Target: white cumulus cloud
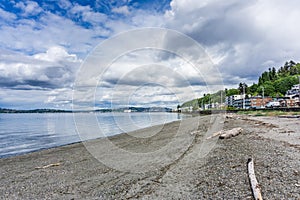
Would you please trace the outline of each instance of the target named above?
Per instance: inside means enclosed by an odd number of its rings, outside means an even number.
[[[128,6],[122,6],[120,7],[116,7],[112,9],[112,12],[119,13],[117,14],[129,15],[130,13],[129,8],[128,10]]]

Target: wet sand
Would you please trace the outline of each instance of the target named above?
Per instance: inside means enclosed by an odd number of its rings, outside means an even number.
[[[264,199],[300,199],[300,146],[299,125],[300,119],[289,119],[273,117],[252,117],[232,115],[228,116],[213,115],[195,117],[178,122],[152,127],[137,131],[108,138],[79,143],[8,158],[0,159],[0,199],[253,199],[247,173],[247,159],[253,156],[256,176],[261,187]],[[217,138],[207,139],[211,134],[222,129],[228,130],[235,127],[243,127],[242,134],[230,139],[221,140]]]

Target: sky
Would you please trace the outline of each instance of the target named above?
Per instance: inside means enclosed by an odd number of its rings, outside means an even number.
[[[270,67],[279,67],[289,60],[298,61],[300,45],[299,39],[300,31],[298,24],[300,2],[296,0],[250,0],[246,1],[234,0],[116,0],[74,1],[67,0],[13,1],[0,1],[0,107],[5,108],[25,109],[44,108],[71,109],[77,106],[100,108],[130,106],[160,106],[175,107],[180,103],[220,89],[236,87],[240,81],[250,84],[257,81],[259,75]],[[99,66],[95,64],[89,69],[93,74],[95,81],[83,89],[77,80],[82,80],[86,65],[105,42],[115,40],[121,35],[138,29],[146,31],[149,27],[165,29],[172,33],[177,32],[199,44],[203,50],[197,58],[193,58],[197,62],[205,57],[210,59],[200,66],[194,66],[189,60],[189,55],[196,56],[195,51],[178,40],[171,37],[164,31],[165,35],[155,34],[139,38],[130,37],[120,42],[110,42],[111,46],[105,48],[108,52],[128,46],[129,42],[143,44],[145,40],[158,39],[162,44],[160,49],[142,48],[118,55],[109,66]],[[173,52],[165,51],[170,46],[174,49],[184,49],[184,58]],[[212,81],[217,74],[221,75],[222,81]],[[98,63],[99,57],[93,62]]]

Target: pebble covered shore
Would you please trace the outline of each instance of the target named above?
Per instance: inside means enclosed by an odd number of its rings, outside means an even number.
[[[114,144],[129,151],[138,152],[155,150],[157,144],[164,145],[172,138],[179,138],[183,145],[185,141],[189,141],[187,148],[174,148],[174,152],[168,151],[159,158],[157,168],[145,169],[141,173],[136,173],[114,169],[105,165],[91,155],[82,143],[74,144],[13,157],[0,159],[0,199],[253,199],[247,173],[247,159],[253,157],[256,176],[261,188],[263,199],[300,199],[300,152],[299,119],[279,119],[275,117],[253,117],[232,115],[219,118],[208,116],[200,116],[187,119],[182,122],[174,122],[165,125],[156,136],[140,139],[121,134],[110,139]],[[205,141],[209,129],[212,121],[217,122],[225,131],[240,126],[243,130],[242,134],[232,138],[222,140],[217,138]],[[144,130],[137,131],[131,135],[151,132],[153,126]],[[189,124],[200,123],[195,130],[189,130]],[[179,155],[171,162],[165,163],[174,155]],[[178,131],[179,124],[182,123],[182,130]],[[123,157],[119,156],[120,164]],[[209,150],[205,153],[206,149],[209,145]],[[151,163],[151,159],[146,161]]]

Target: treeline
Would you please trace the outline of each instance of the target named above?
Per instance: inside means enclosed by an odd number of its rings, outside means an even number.
[[[248,87],[245,83],[240,83],[238,88],[238,92],[235,94],[239,94],[244,93],[241,91],[243,87],[245,87],[245,91],[247,94],[251,94],[252,96],[261,95],[262,95],[263,90],[265,96],[276,97],[280,97],[284,96],[287,91],[287,90],[291,89],[291,87],[299,82],[298,76],[300,75],[300,63],[295,63],[295,62],[291,60],[292,61],[286,62],[283,66],[278,69],[278,71],[273,67],[274,68],[269,68],[268,71],[263,72],[259,78],[257,84],[255,83]]]
[[[196,108],[200,107],[205,104],[209,104],[215,102],[221,102],[221,96],[224,103],[226,96],[242,94],[246,93],[245,94],[253,96],[262,95],[263,91],[265,96],[276,97],[280,97],[284,96],[287,91],[294,85],[299,83],[300,67],[300,63],[296,63],[292,60],[287,62],[281,67],[277,71],[275,67],[270,68],[262,73],[259,77],[257,83],[253,83],[250,87],[245,83],[239,83],[238,87],[229,89],[225,88],[225,91],[219,91],[215,93],[211,94],[204,94],[204,96],[200,98],[189,101],[181,105],[181,107],[191,107]]]

